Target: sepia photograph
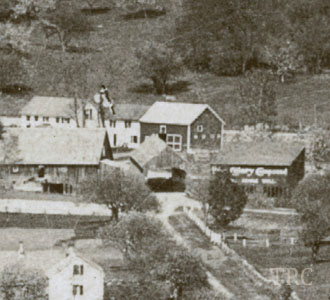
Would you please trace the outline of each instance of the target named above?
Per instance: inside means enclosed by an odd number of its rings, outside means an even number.
[[[0,300],[330,300],[330,0],[0,0]]]

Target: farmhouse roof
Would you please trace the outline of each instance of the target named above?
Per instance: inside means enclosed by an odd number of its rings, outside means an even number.
[[[134,161],[142,168],[151,160],[159,155],[167,148],[172,151],[174,155],[178,156],[183,162],[185,160],[184,159],[176,153],[161,139],[155,134],[146,137],[143,143],[139,145],[139,147],[132,151],[130,154],[131,159]]]
[[[148,109],[150,107],[149,105],[131,104],[126,103],[124,104],[115,104],[114,108],[116,113],[115,115],[111,114],[109,114],[109,119],[112,120],[125,120],[138,121]]]
[[[228,165],[271,166],[290,166],[304,148],[303,144],[294,143],[266,142],[249,142],[245,143],[230,143],[221,151],[220,151],[212,161],[211,164],[222,165]]]
[[[184,125],[189,125],[193,123],[206,109],[209,109],[216,117],[220,122],[225,123],[220,117],[209,105],[205,104],[186,103],[172,102],[167,102],[157,101],[149,108],[145,114],[141,117],[140,122],[147,123],[163,124]]]
[[[60,117],[65,117],[70,118],[74,117],[74,98],[58,97],[39,96],[35,96],[21,109],[21,115],[33,115],[37,116]]]
[[[98,165],[101,159],[101,156],[107,133],[104,129],[89,129],[81,128],[71,129],[49,128],[30,128],[26,129],[18,128],[12,128],[7,130],[8,135],[7,138],[13,137],[17,137],[17,155],[16,164],[25,165]],[[4,148],[0,146],[0,158],[3,156]],[[1,159],[0,162],[5,163]]]

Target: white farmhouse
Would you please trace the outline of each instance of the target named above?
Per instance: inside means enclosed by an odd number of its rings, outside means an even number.
[[[100,266],[75,253],[72,248],[69,248],[69,252],[68,256],[55,265],[46,273],[49,280],[48,292],[49,296],[49,300],[57,300],[61,299],[66,300],[72,300],[76,299],[83,300],[103,300],[104,290],[104,271]]]
[[[43,126],[47,126],[65,128],[73,128],[77,127],[77,124],[75,114],[75,103],[73,98],[57,97],[34,96],[21,110],[21,126],[25,128]]]
[[[109,120],[106,121],[106,127],[107,127],[110,140],[111,147],[115,148],[122,147],[126,147],[130,149],[137,148],[141,142],[140,133],[140,124],[139,120],[142,116],[147,111],[150,106],[137,104],[117,104],[114,106],[116,115],[109,114]]]

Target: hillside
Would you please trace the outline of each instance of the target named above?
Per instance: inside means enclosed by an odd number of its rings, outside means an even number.
[[[156,18],[125,19],[125,13],[122,9],[117,8],[101,14],[85,15],[92,21],[93,29],[88,39],[79,38],[71,42],[70,44],[80,51],[68,54],[80,60],[91,62],[87,87],[89,96],[93,95],[102,83],[107,84],[112,92],[116,102],[140,103],[149,104],[163,97],[152,94],[151,83],[141,78],[137,66],[137,60],[135,56],[135,50],[144,45],[148,41],[168,42],[174,38],[173,31],[176,19],[181,13],[179,2],[173,0],[169,2],[164,1],[167,13]],[[301,121],[302,126],[308,126],[314,123],[314,104],[316,104],[316,116],[318,120],[318,124],[327,127],[327,120],[330,114],[330,105],[324,104],[328,102],[328,86],[329,78],[325,76],[299,76],[294,83],[277,85],[278,111],[277,123],[287,125],[291,127],[297,127]],[[1,95],[0,100],[0,114],[8,113],[14,116],[32,95],[45,95],[70,96],[61,80],[63,54],[56,39],[50,39],[48,47],[44,50],[41,31],[35,30],[33,40],[33,53],[27,62],[30,78],[28,84],[32,89],[31,93],[24,95],[9,96]],[[171,83],[172,94],[176,95],[178,101],[206,102],[212,105],[227,122],[227,128],[232,128],[238,125],[242,125],[238,109],[239,103],[237,88],[240,77],[220,77],[210,74],[201,74],[185,71],[176,81]],[[105,70],[106,78],[102,75],[101,70]]]

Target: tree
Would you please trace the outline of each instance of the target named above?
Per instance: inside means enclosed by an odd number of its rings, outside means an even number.
[[[321,244],[322,240],[330,235],[330,207],[329,203],[330,187],[330,174],[328,173],[323,176],[319,175],[310,175],[300,183],[295,190],[292,198],[293,204],[300,216],[303,229],[299,234],[307,247],[311,247],[312,253],[312,263],[316,262],[317,257]]]
[[[221,226],[227,226],[231,222],[239,218],[243,212],[243,210],[248,200],[243,188],[234,182],[232,182],[231,177],[229,172],[218,172],[212,180],[210,184],[208,204],[209,204],[209,212],[214,217],[215,223]]]
[[[190,0],[185,3],[187,13],[177,22],[177,32],[176,43],[187,51],[193,50],[193,59],[198,59],[196,50],[204,45],[209,48],[208,55],[215,58],[218,63],[227,68],[225,62],[239,64],[240,68],[239,72],[244,74],[247,69],[248,63],[256,59],[258,52],[265,42],[267,34],[267,23],[271,20],[269,12],[272,1],[223,0],[219,1],[213,0]],[[197,45],[194,40],[198,36]]]
[[[199,260],[195,257],[190,254],[185,250],[181,249],[175,249],[171,252],[165,257],[165,261],[157,267],[156,272],[159,279],[169,281],[172,285],[173,289],[172,291],[173,299],[178,300],[183,299],[185,289],[186,290],[191,290],[204,288],[208,286],[207,276],[205,271]]]
[[[320,0],[313,1],[303,0],[291,2],[291,8],[288,14],[291,22],[291,27],[289,28],[295,42],[298,46],[298,48],[303,57],[304,62],[311,73],[320,73],[325,59],[329,56],[330,46],[330,10],[328,1]]]
[[[177,55],[174,50],[169,48],[162,44],[153,44],[149,43],[143,48],[136,51],[136,55],[139,60],[139,69],[142,76],[152,80],[154,89],[157,94],[162,94],[166,93],[167,84],[170,79],[175,76],[178,75],[182,67],[181,59]]]
[[[75,2],[64,0],[57,0],[56,4],[55,9],[39,17],[46,39],[45,46],[48,38],[54,35],[57,35],[61,45],[63,52],[67,51],[68,46],[70,41],[75,37],[88,34],[90,31],[92,26],[90,21],[81,11]]]
[[[239,87],[242,115],[248,119],[246,121],[251,124],[264,123],[273,123],[273,118],[277,115],[276,108],[276,96],[272,74],[269,72],[261,70],[255,70],[247,73],[246,77],[241,83]]]
[[[5,268],[0,275],[0,292],[4,300],[47,300],[46,290],[47,282],[47,278],[39,270],[35,269],[28,269],[18,263],[17,265],[12,265],[5,267]]]
[[[119,210],[124,211],[136,210],[137,211],[154,210],[158,209],[158,202],[145,183],[143,177],[131,174],[126,174],[122,171],[117,169],[110,174],[106,174],[103,176],[97,176],[89,178],[81,184],[81,194],[85,200],[106,205],[111,209],[114,220],[118,222],[119,216]]]
[[[309,160],[313,163],[314,167],[319,168],[319,164],[321,163],[328,162],[330,161],[330,145],[329,141],[330,139],[330,135],[328,131],[326,130],[319,129],[314,131],[310,149],[309,154]]]

